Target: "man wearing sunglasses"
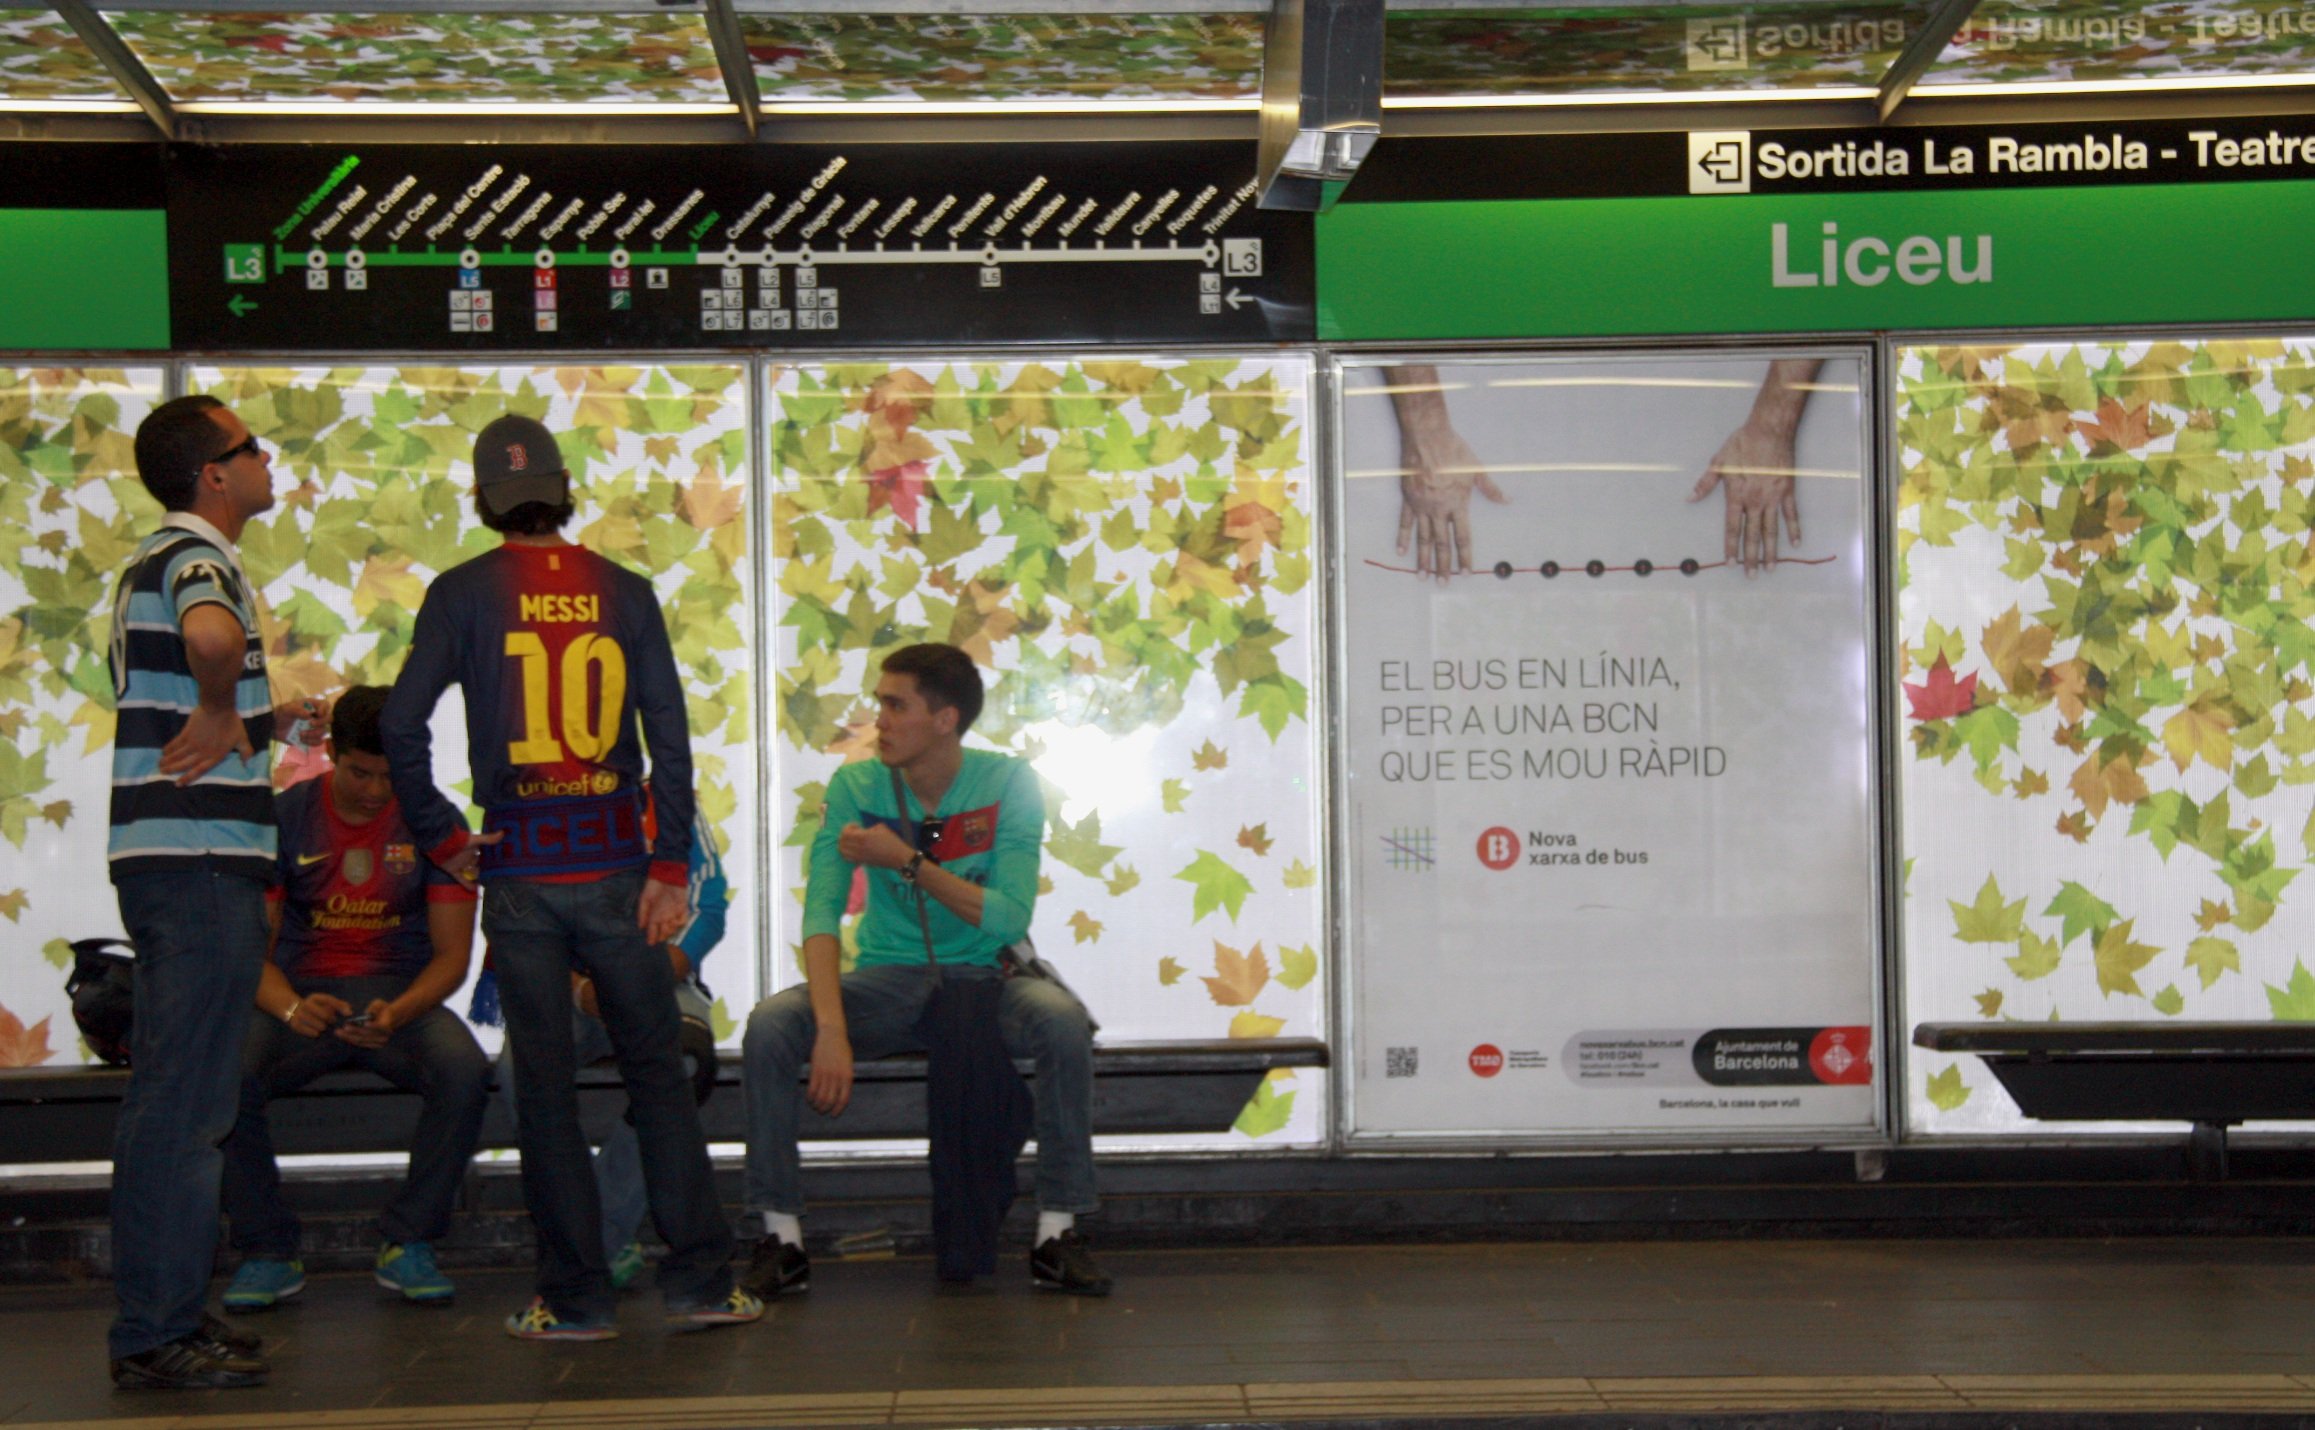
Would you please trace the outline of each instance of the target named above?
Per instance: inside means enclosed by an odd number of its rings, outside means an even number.
[[[121,1388],[226,1388],[262,1384],[268,1372],[259,1339],[231,1329],[203,1309],[216,1239],[223,1141],[235,1121],[241,1046],[268,943],[265,902],[276,853],[270,747],[275,731],[256,597],[236,552],[244,524],[274,504],[269,458],[241,420],[213,397],[187,396],[159,406],[139,426],[133,445],[140,478],[167,514],[131,557],[116,591],[109,656],[118,709],[107,856],[124,926],[136,950],[130,1082],[117,1123],[111,1201],[116,1317],[108,1336],[113,1380]]]

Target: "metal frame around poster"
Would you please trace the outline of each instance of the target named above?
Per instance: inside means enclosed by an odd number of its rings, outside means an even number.
[[[1426,1154],[1808,1148],[1856,1151],[1861,1159],[1880,1155],[1894,1142],[1897,1084],[1892,1074],[1893,946],[1895,870],[1894,816],[1889,807],[1892,735],[1883,672],[1892,593],[1885,475],[1884,348],[1866,334],[1844,341],[1625,341],[1475,346],[1339,345],[1326,348],[1319,376],[1323,404],[1330,588],[1329,716],[1335,739],[1329,765],[1337,981],[1334,1000],[1335,1146],[1345,1156]],[[1872,1063],[1871,1125],[1761,1130],[1743,1133],[1642,1131],[1376,1133],[1359,1130],[1359,1066],[1365,1042],[1358,1024],[1361,994],[1359,909],[1351,846],[1348,743],[1341,731],[1349,636],[1342,508],[1347,487],[1344,398],[1346,372],[1394,364],[1605,359],[1703,360],[1741,358],[1763,361],[1796,355],[1853,360],[1860,383],[1857,459],[1863,468],[1859,511],[1868,563],[1858,633],[1869,665],[1863,771],[1869,781],[1864,832],[1874,842],[1865,869],[1872,946],[1864,949],[1873,1037],[1880,1050]]]

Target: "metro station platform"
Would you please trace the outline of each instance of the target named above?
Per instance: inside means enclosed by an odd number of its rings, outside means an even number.
[[[2315,1240],[2213,1237],[2116,1239],[1553,1242],[1108,1252],[1116,1295],[1096,1302],[1033,1292],[1021,1262],[967,1290],[939,1286],[926,1258],[817,1259],[812,1293],[778,1303],[756,1326],[669,1337],[648,1290],[624,1299],[621,1340],[596,1345],[536,1346],[507,1338],[499,1323],[526,1298],[527,1274],[507,1268],[458,1272],[457,1302],[436,1311],[403,1305],[355,1271],[316,1275],[298,1301],[242,1322],[269,1337],[275,1374],[266,1389],[192,1394],[125,1394],[110,1389],[102,1347],[111,1299],[105,1283],[0,1289],[0,1424],[162,1427],[619,1427],[1217,1425],[1282,1423],[1615,1427],[2192,1426],[2315,1423]]]

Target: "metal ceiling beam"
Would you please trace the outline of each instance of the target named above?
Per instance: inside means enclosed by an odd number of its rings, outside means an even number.
[[[1306,211],[1325,210],[1353,175],[1381,132],[1384,0],[1273,0],[1265,37],[1257,178],[1262,209]]]
[[[118,35],[86,0],[57,0],[55,8],[115,80],[167,139],[178,138],[178,119],[164,89]]]
[[[1879,120],[1888,122],[1912,87],[1936,60],[1953,37],[1974,13],[1980,0],[1941,0],[1922,29],[1893,62],[1880,81],[1877,108]]]
[[[761,122],[761,98],[756,71],[746,46],[743,28],[730,0],[706,0],[706,21],[713,46],[727,89],[751,138],[758,136]]]

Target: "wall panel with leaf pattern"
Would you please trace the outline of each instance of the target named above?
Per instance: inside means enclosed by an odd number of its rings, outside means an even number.
[[[1894,408],[1900,474],[1898,662],[1903,700],[1906,1020],[2315,1019],[2315,983],[2303,937],[2315,885],[2297,881],[2315,855],[2315,339],[2158,340],[1900,348]],[[1934,1133],[1987,1133],[2021,1125],[2017,1111],[1975,1058],[1915,1053],[1907,1082],[1909,1125]]]
[[[118,934],[119,922],[105,865],[114,700],[105,656],[114,573],[160,512],[135,476],[130,434],[162,397],[164,374],[158,367],[65,369],[0,366],[0,919],[8,953],[0,962],[0,1067],[85,1062],[63,989],[72,939]]]
[[[874,752],[872,689],[881,652],[922,639],[950,640],[972,652],[993,679],[974,741],[1032,757],[1049,788],[1049,827],[1034,936],[1102,1020],[1104,1040],[1325,1035],[1319,747],[1312,728],[1318,653],[1307,360],[1119,359],[863,363],[772,369],[767,405],[777,694],[778,982],[799,979],[802,868],[828,774]],[[1325,1128],[1323,1079],[1308,1072],[1267,1081],[1224,1143],[1315,1141]]]

